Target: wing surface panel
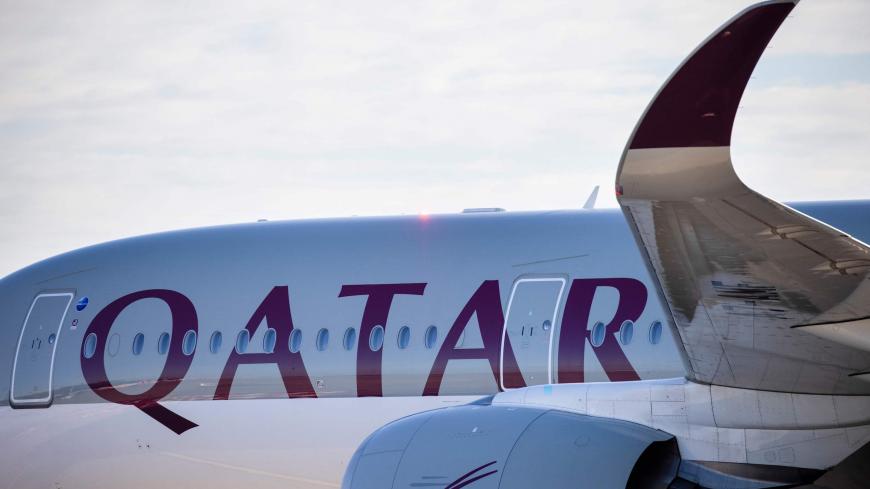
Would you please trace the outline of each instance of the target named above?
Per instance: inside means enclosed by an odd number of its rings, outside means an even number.
[[[679,67],[651,103],[629,140],[617,176],[617,196],[673,315],[673,325],[683,344],[693,380],[725,386],[791,392],[837,394],[870,394],[870,384],[861,373],[870,371],[870,340],[860,341],[868,330],[866,321],[870,316],[870,247],[849,235],[749,189],[735,173],[730,156],[730,134],[740,97],[755,65],[770,38],[794,6],[793,1],[771,1],[748,8],[715,32]]]

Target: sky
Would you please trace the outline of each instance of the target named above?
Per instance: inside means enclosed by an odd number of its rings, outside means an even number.
[[[0,277],[43,258],[89,244],[165,230],[239,222],[343,216],[456,212],[469,207],[502,207],[509,210],[578,209],[596,184],[602,186],[598,206],[614,208],[613,183],[620,154],[639,116],[658,88],[688,53],[711,32],[751,2],[728,0],[381,2],[302,1],[250,2],[57,2],[0,0]],[[870,29],[870,3],[863,0],[803,0],[787,20],[760,61],[739,110],[731,142],[737,172],[749,186],[779,201],[870,198]]]

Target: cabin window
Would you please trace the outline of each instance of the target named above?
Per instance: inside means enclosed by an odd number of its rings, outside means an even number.
[[[250,339],[250,333],[245,329],[239,332],[237,336],[235,348],[236,352],[240,354],[245,353],[248,347]]]
[[[222,343],[222,333],[219,331],[215,331],[211,336],[209,344],[209,348],[210,352],[214,354],[218,353],[221,347]]]
[[[431,325],[425,330],[424,341],[424,346],[428,349],[434,348],[437,342],[438,338],[438,333],[436,325]]]
[[[620,341],[622,345],[629,345],[633,337],[633,333],[634,325],[632,321],[627,320],[622,323],[619,331],[619,335]]]
[[[316,339],[316,347],[318,351],[323,351],[327,349],[329,340],[329,333],[328,329],[324,328],[319,330]]]
[[[163,332],[159,337],[157,347],[158,353],[162,355],[167,353],[169,348],[170,340],[170,336],[167,332]]]
[[[549,320],[544,320],[542,324],[542,330],[545,332],[549,331],[551,329],[552,325],[551,321]]]
[[[88,334],[84,342],[83,347],[83,355],[87,360],[93,357],[96,351],[97,342],[97,338],[96,334],[92,332],[93,333]]]
[[[407,326],[402,326],[398,333],[397,340],[397,344],[399,349],[403,349],[407,348],[410,342],[411,332],[410,328]]]
[[[188,330],[185,334],[183,338],[182,345],[182,352],[185,356],[189,356],[193,354],[195,350],[197,342],[197,335],[196,331],[192,330]]]
[[[276,345],[277,339],[277,334],[276,330],[272,328],[268,328],[264,336],[263,341],[263,351],[266,353],[273,353]]]
[[[343,338],[343,345],[344,349],[348,351],[352,350],[356,341],[356,330],[353,328],[348,328],[345,332]]]
[[[370,334],[369,342],[369,346],[372,351],[378,351],[382,348],[383,344],[384,336],[384,328],[380,325],[376,325],[372,330]]]
[[[133,355],[140,355],[143,350],[144,344],[144,334],[140,332],[135,335],[133,339],[132,346],[132,351]]]
[[[659,343],[661,341],[662,331],[662,323],[659,321],[654,321],[651,325],[649,331],[649,342],[654,345]]]
[[[289,348],[292,353],[297,353],[300,351],[302,343],[302,332],[298,329],[293,329],[290,335],[289,342]]]
[[[596,322],[592,330],[590,339],[591,343],[594,347],[600,347],[603,343],[605,339],[606,333],[606,328],[604,322]]]
[[[48,341],[49,345],[53,345],[56,339],[56,335],[55,333],[51,333],[48,338]]]
[[[118,333],[114,333],[109,339],[108,348],[108,352],[111,357],[116,356],[119,351],[120,347],[120,337]]]

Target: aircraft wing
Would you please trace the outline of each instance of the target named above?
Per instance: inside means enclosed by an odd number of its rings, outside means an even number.
[[[870,394],[870,247],[838,230],[749,189],[735,173],[730,156],[731,131],[740,99],[754,67],[775,32],[797,2],[780,0],[758,4],[741,12],[708,38],[688,57],[659,91],[636,126],[623,155],[616,178],[618,200],[659,283],[661,293],[671,309],[675,331],[684,346],[690,379],[711,384],[775,391],[829,394]]]

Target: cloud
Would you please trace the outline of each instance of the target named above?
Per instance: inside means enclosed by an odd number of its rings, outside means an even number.
[[[491,206],[521,209],[578,208],[594,185],[602,185],[601,204],[616,205],[609,189],[623,145],[647,102],[682,58],[715,28],[746,5],[745,1],[673,2],[372,2],[145,3],[107,2],[80,5],[28,2],[5,5],[0,22],[0,251],[0,275],[46,256],[103,240],[160,230],[259,219],[458,211],[464,207]],[[866,118],[870,104],[870,40],[861,20],[870,17],[870,5],[857,1],[801,2],[770,47],[744,101],[735,130],[735,155],[740,173],[759,190],[785,200],[861,197],[869,176],[861,163],[870,148]]]

